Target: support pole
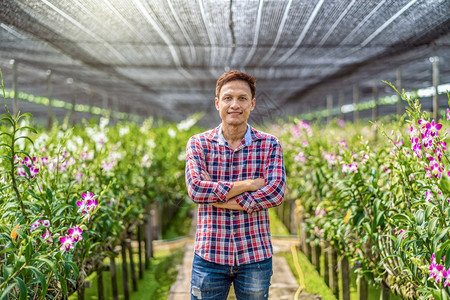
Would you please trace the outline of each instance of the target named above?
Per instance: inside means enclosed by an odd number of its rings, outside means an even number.
[[[145,224],[145,233],[144,237],[145,249],[145,269],[149,269],[150,265],[150,260],[153,254],[152,243],[152,221],[151,219],[152,217],[149,211],[148,216],[148,217]]]
[[[137,280],[134,263],[132,246],[131,245],[131,240],[129,239],[126,240],[126,245],[129,253],[129,257],[130,263],[129,262],[130,268],[131,278],[133,287],[133,291],[137,291],[138,289]]]
[[[381,283],[381,287],[380,300],[389,300],[390,298],[390,288],[384,284],[383,280]]]
[[[330,246],[328,241],[326,241],[325,240],[323,249],[324,265],[324,280],[327,286],[330,286],[330,272],[329,267],[330,269],[329,258],[329,248]]]
[[[312,263],[314,264],[317,271],[320,275],[321,271],[320,260],[321,248],[319,244],[313,244],[312,249],[312,259],[313,259]]]
[[[297,206],[295,200],[292,200],[291,203],[291,208],[290,212],[291,216],[290,229],[289,227],[291,235],[297,235],[298,229],[298,220],[296,210],[297,212]]]
[[[364,276],[363,275],[359,275],[357,281],[358,299],[359,300],[367,300],[368,298],[368,284]]]
[[[138,246],[139,264],[139,278],[142,279],[143,279],[143,270],[142,251],[142,225],[138,225],[140,226],[137,226],[137,232]]]
[[[402,93],[402,70],[403,69],[399,68],[397,70],[397,76],[396,87],[399,92]],[[402,99],[402,98],[399,94],[398,96],[397,109],[397,113],[398,115],[402,115],[403,114]]]
[[[342,282],[343,300],[350,300],[350,280],[349,263],[348,259],[346,255],[343,255],[341,262],[341,266]]]
[[[439,95],[438,91],[439,79],[439,67],[438,62],[439,64],[439,58],[437,57],[433,57],[429,59],[432,63],[433,83],[434,90],[433,101],[433,118],[437,121],[439,117]]]
[[[344,120],[344,115],[342,111],[342,107],[344,104],[344,95],[343,91],[340,91],[339,94],[338,102],[339,112],[339,118],[340,120]]]
[[[100,266],[97,270],[97,284],[98,300],[103,300],[105,299],[104,294],[103,274],[103,266],[101,263]]]
[[[123,281],[124,297],[125,300],[129,300],[129,291],[128,272],[127,259],[126,242],[124,239],[121,244],[122,264]]]
[[[355,84],[353,87],[353,104],[354,108],[353,115],[353,120],[355,124],[359,123],[359,114],[358,107],[357,107],[359,103],[359,87]]]
[[[119,300],[118,290],[117,279],[117,274],[116,269],[115,258],[112,254],[110,257],[110,267],[111,283],[113,298],[113,300]]]
[[[333,96],[334,95],[330,94],[328,95],[327,96],[327,108],[328,114],[327,119],[327,123],[330,124],[332,119],[333,102]]]
[[[52,104],[52,100],[53,94],[52,96],[53,91],[52,86],[52,72],[51,70],[47,70],[46,74],[47,76],[47,89],[48,105],[47,122],[47,126],[48,130],[50,130],[53,122],[53,115]]]
[[[17,115],[19,111],[18,94],[18,64],[17,60],[12,60],[13,68],[13,83],[14,97],[13,112],[13,116],[15,116]]]
[[[331,260],[330,268],[331,278],[331,288],[336,298],[339,298],[339,294],[338,275],[338,270],[337,251],[333,248],[331,248]]]

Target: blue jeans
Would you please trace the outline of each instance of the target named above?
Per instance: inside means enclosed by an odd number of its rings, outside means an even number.
[[[272,258],[260,262],[237,266],[220,265],[203,259],[199,256],[195,254],[193,264],[191,286],[191,300],[205,300],[209,299],[218,300],[222,299],[226,300],[228,295],[231,284],[233,283],[236,297],[239,300],[255,300],[268,299],[270,282],[272,274]]]

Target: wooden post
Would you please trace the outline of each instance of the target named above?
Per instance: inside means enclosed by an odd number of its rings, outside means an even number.
[[[77,297],[78,295],[77,299],[80,300],[84,300],[85,298],[85,284],[84,280],[80,280],[82,281],[78,281],[79,285],[77,289]]]
[[[321,248],[319,244],[313,244],[312,251],[312,262],[315,266],[318,273],[320,274],[321,272],[320,264],[320,260]]]
[[[433,81],[434,92],[433,99],[433,117],[436,122],[438,121],[439,115],[439,95],[438,91],[439,79],[439,65],[438,67],[439,58],[437,57],[433,57],[429,59],[432,63]]]
[[[291,225],[289,229],[291,234],[296,235],[297,235],[298,231],[298,223],[296,211],[297,207],[294,199],[291,202],[291,208],[290,212],[291,216],[291,221],[290,225]]]
[[[324,241],[324,245],[322,250],[322,254],[324,258],[324,275],[323,273],[324,280],[327,286],[330,286],[330,272],[329,267],[330,269],[329,260],[329,248],[330,246],[328,241]]]
[[[160,211],[158,202],[155,202],[155,208],[153,208],[150,212],[152,223],[153,233],[152,237],[159,239],[162,239],[161,225],[160,218]]]
[[[113,298],[113,300],[119,300],[118,290],[117,283],[117,277],[115,261],[115,258],[112,254],[110,257],[110,267],[111,283]]]
[[[381,287],[380,300],[389,300],[390,298],[390,288],[384,284],[383,280],[380,285]]]
[[[13,88],[14,92],[13,107],[13,116],[16,116],[19,111],[18,96],[18,63],[15,59],[10,62],[13,64]]]
[[[358,299],[359,300],[367,300],[368,298],[368,284],[364,276],[363,275],[359,275],[357,281]]]
[[[145,268],[149,270],[150,264],[150,260],[153,255],[152,242],[152,225],[151,214],[149,211],[148,215],[147,220],[146,220],[144,229],[145,229],[144,233],[145,233],[144,237],[145,249]]]
[[[327,123],[330,124],[332,119],[333,102],[333,96],[334,95],[331,94],[327,95],[327,111],[328,109]]]
[[[304,240],[305,246],[304,253],[307,257],[310,262],[312,261],[311,248],[310,242],[308,241],[309,235],[308,229],[304,225],[304,236],[305,242]]]
[[[344,95],[343,91],[340,91],[339,94],[338,102],[339,112],[339,119],[342,120],[344,119],[344,115],[342,111],[342,107],[344,104]]]
[[[402,72],[401,68],[398,68],[397,71],[397,76],[396,87],[399,92],[402,93]],[[397,113],[398,115],[402,115],[403,114],[402,99],[402,98],[399,94],[398,96],[397,109]]]
[[[97,270],[97,284],[98,300],[103,300],[105,299],[104,294],[103,274],[103,265],[101,264]]]
[[[130,270],[133,288],[133,291],[137,291],[138,289],[137,280],[134,263],[133,254],[133,250],[131,245],[131,241],[132,240],[128,239],[125,241],[129,254],[130,266]]]
[[[124,298],[125,300],[129,300],[129,291],[128,274],[128,270],[126,252],[126,242],[124,239],[121,244],[122,264],[123,280]]]
[[[330,260],[331,262],[329,271],[331,275],[330,278],[331,284],[331,288],[336,298],[339,298],[339,294],[338,275],[338,269],[337,252],[334,248],[330,248]]]
[[[355,84],[353,87],[353,104],[354,108],[353,115],[353,120],[356,125],[359,121],[359,111],[357,105],[358,107],[359,99],[359,87]]]
[[[139,263],[139,278],[142,279],[143,279],[143,270],[142,251],[142,225],[138,225],[140,226],[137,226],[137,233],[138,245]]]
[[[342,285],[343,296],[343,300],[350,300],[350,280],[349,263],[348,259],[346,255],[343,255],[342,259],[340,263],[341,265]]]
[[[53,90],[52,89],[52,72],[51,70],[47,70],[46,74],[47,76],[47,89],[48,105],[47,122],[47,126],[48,130],[50,130],[53,122],[53,116],[52,103],[52,99],[53,95],[52,94]]]

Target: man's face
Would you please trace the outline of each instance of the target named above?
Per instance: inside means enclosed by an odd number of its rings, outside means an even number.
[[[223,85],[220,91],[219,98],[215,98],[215,102],[216,108],[219,112],[220,117],[225,124],[236,126],[239,125],[246,124],[249,117],[250,113],[255,107],[255,98],[252,99],[251,91],[249,85],[246,81],[238,80],[234,80]]]

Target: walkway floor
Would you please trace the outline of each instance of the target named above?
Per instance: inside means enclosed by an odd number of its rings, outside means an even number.
[[[273,264],[274,272],[274,276],[272,276],[272,282],[269,294],[269,299],[275,300],[276,299],[293,299],[298,287],[298,285],[284,257],[277,254],[282,251],[290,251],[290,245],[298,245],[298,240],[290,238],[273,238],[272,240],[274,249]],[[168,299],[169,300],[183,300],[190,299],[190,286],[192,263],[194,254],[193,247],[193,239],[185,247],[185,253],[182,265],[180,266],[178,276],[176,282],[172,285]],[[299,299],[320,299],[320,297],[311,295],[307,296],[303,291]],[[231,292],[228,299],[236,299]]]

